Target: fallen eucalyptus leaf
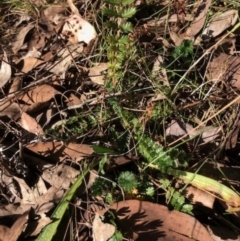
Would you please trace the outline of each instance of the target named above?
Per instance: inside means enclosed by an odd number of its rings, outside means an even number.
[[[4,57],[3,55],[0,71],[0,88],[2,87],[10,80],[12,71],[11,72],[11,67],[9,63],[8,64],[8,60],[6,52],[4,50]]]

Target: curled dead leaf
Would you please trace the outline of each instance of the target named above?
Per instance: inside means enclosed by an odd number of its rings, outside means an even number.
[[[25,226],[28,220],[28,212],[30,211],[27,211],[18,218],[15,222],[11,228],[5,227],[7,226],[0,225],[0,240],[5,241],[17,241],[19,237],[24,230],[25,228]]]
[[[12,45],[12,50],[14,54],[15,52],[15,55],[22,46],[25,40],[26,35],[30,32],[29,31],[33,29],[34,27],[34,23],[30,23],[28,24],[20,30],[16,37],[16,38]]]
[[[77,176],[78,174],[79,176],[79,171],[74,168],[67,165],[61,164],[56,166],[55,166],[48,168],[47,168],[43,171],[42,178],[52,186],[53,186],[57,189],[61,188],[66,189],[74,182]]]
[[[56,16],[59,17],[56,15],[63,13],[67,10],[66,6],[63,4],[54,4],[52,5],[51,5],[47,8],[44,10],[44,14],[46,18],[51,20],[55,23],[53,24],[57,24],[59,22],[56,22]]]
[[[108,223],[104,223],[101,219],[99,214],[97,213],[96,213],[94,218],[92,226],[93,235],[93,241],[106,241],[110,239],[113,235],[114,234],[116,229],[114,225]]]
[[[20,90],[22,85],[22,78],[18,76],[16,76],[15,78],[14,76],[13,82],[12,80],[11,86],[9,90],[9,94],[12,93],[13,93]]]
[[[104,84],[103,77],[104,79],[104,75],[103,72],[107,70],[108,66],[108,63],[95,63],[95,66],[90,68],[89,71],[89,77],[91,80],[93,82],[97,84],[102,85]]]
[[[19,119],[21,115],[21,111],[18,104],[16,103],[11,103],[11,101],[7,101],[3,100],[5,101],[0,102],[0,116],[6,116],[11,119],[15,120],[15,121]]]
[[[203,36],[204,35],[208,37],[215,37],[219,35],[225,30],[231,26],[233,26],[236,22],[238,18],[238,11],[236,10],[230,10],[219,14],[212,18],[203,32]]]
[[[52,99],[55,95],[59,93],[56,89],[51,86],[52,85],[42,84],[44,85],[39,85],[35,87],[34,87],[24,94],[23,95],[18,98],[22,100],[26,103],[29,104],[39,103],[43,103],[48,101]]]
[[[81,44],[68,46],[67,47],[58,52],[58,57],[61,58],[57,60],[56,63],[48,65],[46,68],[47,69],[51,72],[56,74],[65,73],[68,68],[71,64],[74,58],[81,56],[81,55],[83,51],[83,44],[79,43]]]
[[[39,142],[35,144],[30,144],[26,145],[26,148],[33,152],[34,152],[47,158],[53,162],[55,162],[67,160],[71,160],[77,162],[93,154],[93,148],[88,145],[82,144],[78,144],[70,143],[66,145],[64,143],[60,142]]]
[[[82,100],[77,97],[77,96],[72,93],[71,93],[69,98],[67,100],[67,106],[71,106],[78,105],[82,103]]]
[[[6,52],[5,53],[5,50],[3,55],[4,55],[2,59],[0,71],[0,88],[2,87],[10,80],[12,72],[10,64],[9,65],[8,60]]]
[[[187,193],[187,195],[186,195],[192,203],[202,204],[202,205],[211,209],[213,208],[213,205],[215,201],[215,197],[211,194],[207,192],[201,190],[192,186],[188,186],[186,189]]]
[[[117,224],[118,224],[117,228],[122,232],[124,238],[132,240],[142,241],[151,240],[165,240],[200,241],[213,241],[210,235],[204,226],[197,220],[193,217],[184,213],[176,211],[169,211],[165,206],[157,204],[144,201],[131,200],[114,203],[107,211],[106,209],[99,212],[100,216],[102,214],[107,215],[108,210],[114,214],[118,221]]]
[[[26,73],[27,73],[35,68],[45,62],[46,61],[44,61],[40,59],[38,59],[34,57],[27,57],[27,58],[20,60],[16,65],[16,66],[21,72]]]
[[[201,0],[197,10],[196,15],[189,27],[187,29],[185,35],[191,38],[196,36],[202,29],[205,23],[205,21],[207,16],[208,10],[210,6],[212,1],[210,0]]]
[[[36,135],[44,135],[44,132],[41,126],[37,123],[35,119],[28,115],[27,113],[23,112],[22,112],[20,124],[23,129],[27,130],[27,131]]]

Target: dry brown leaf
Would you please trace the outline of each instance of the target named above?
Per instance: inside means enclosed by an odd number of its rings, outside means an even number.
[[[77,8],[73,2],[73,0],[67,0],[67,2],[71,10],[71,12],[75,14],[79,14],[79,12]]]
[[[41,113],[36,117],[36,121],[37,119],[39,123],[40,123],[42,119],[40,118],[44,118],[45,125],[47,125],[51,120],[54,112],[53,108],[48,108],[46,112],[42,113]]]
[[[232,56],[225,53],[220,53],[210,61],[207,71],[207,76],[209,80],[216,82],[225,81],[223,82],[229,83],[233,86],[239,89],[240,89],[240,58],[237,56]]]
[[[72,106],[81,104],[82,102],[77,96],[72,93],[71,93],[68,99],[67,100],[67,106]]]
[[[166,130],[166,136],[182,136],[186,134],[187,132],[186,133],[186,128],[182,126],[179,125],[182,124],[175,120],[172,120],[170,125],[169,126]]]
[[[144,201],[132,200],[118,202],[110,206],[109,210],[115,214],[118,219],[118,227],[121,231],[124,238],[132,240],[144,241],[147,240],[149,241],[154,240],[154,241],[161,240],[171,241],[175,240],[190,241],[213,241],[213,240],[204,226],[197,220],[193,217],[189,215],[176,211],[169,211],[165,206]],[[106,213],[107,209],[99,212],[100,215]]]
[[[62,197],[64,193],[63,188],[50,187],[46,192],[42,187],[39,194],[39,182],[33,189],[29,187],[23,179],[15,177],[7,178],[5,175],[3,181],[7,185],[9,190],[12,194],[14,198],[15,203],[13,204],[3,205],[0,211],[0,218],[5,216],[22,214],[31,208],[33,208],[37,214],[41,214],[49,212],[52,207],[53,209],[54,203],[59,201]],[[45,193],[42,196],[41,193]]]
[[[28,58],[23,59],[19,61],[16,65],[16,66],[21,72],[26,73],[27,73],[35,68],[40,65],[46,62],[44,61],[43,60],[32,57],[28,57]]]
[[[225,72],[226,74],[226,69],[228,68],[229,56],[230,55],[223,53],[221,53],[216,56],[217,57],[212,58],[212,59],[209,64],[207,70],[207,75],[208,79],[215,82],[222,81],[224,80]]]
[[[21,198],[22,196],[21,203],[22,204],[35,204],[36,202],[36,197],[38,196],[34,196],[34,194],[30,187],[27,185],[24,179],[16,177],[13,177],[13,179],[17,182],[21,192]]]
[[[36,135],[44,135],[44,132],[42,128],[36,121],[36,120],[24,112],[22,112],[20,124],[23,129],[27,130],[27,131]]]
[[[90,68],[89,71],[89,77],[93,83],[94,82],[96,84],[103,85],[104,83],[104,79],[103,81],[104,76],[103,72],[107,70],[108,66],[108,63],[95,63],[95,66]]]
[[[18,104],[5,101],[4,99],[1,103],[0,101],[0,116],[6,116],[10,118],[11,119],[15,120],[15,121],[19,119],[21,114],[21,111]]]
[[[202,136],[201,137],[204,143],[206,143],[213,142],[218,136],[219,138],[220,133],[220,129],[219,127],[209,126],[205,126],[207,127],[203,127],[198,130],[202,132]]]
[[[211,142],[215,140],[220,134],[220,128],[212,126],[207,126],[198,128],[197,130],[191,125],[187,123],[179,122],[181,121],[172,120],[170,125],[169,126],[166,130],[166,136],[182,136],[186,134],[188,134],[190,138],[193,138],[197,136],[201,136],[202,141],[205,143]]]
[[[30,235],[31,236],[35,236],[39,234],[45,226],[52,222],[52,220],[48,217],[42,215],[42,217],[38,220],[36,222],[32,222],[28,224],[28,231],[33,230]],[[31,227],[32,225],[32,229]]]
[[[92,233],[93,239],[93,241],[106,241],[110,239],[113,235],[114,234],[116,229],[114,225],[108,223],[104,223],[101,219],[99,214],[97,213],[95,213],[95,215],[92,226],[92,230],[93,234]]]
[[[81,44],[75,45],[71,45],[59,51],[57,54],[59,58],[59,59],[56,60],[56,63],[51,64],[46,67],[49,71],[56,74],[65,73],[68,68],[72,63],[74,57],[75,58],[81,56],[81,55],[83,51],[83,44],[79,43]]]
[[[31,18],[32,17],[26,14],[27,13],[22,13],[19,20],[14,24],[14,27],[18,27],[22,22],[28,22]]]
[[[203,32],[203,36],[204,35],[211,38],[211,37],[215,37],[219,35],[225,30],[231,26],[233,26],[236,22],[238,18],[238,11],[236,10],[231,10],[218,14],[212,18]]]
[[[18,76],[14,78],[11,85],[9,92],[9,93],[13,93],[20,90],[22,85],[22,78]]]
[[[186,195],[192,203],[196,204],[202,204],[202,205],[211,209],[213,208],[213,205],[215,201],[215,196],[207,192],[201,190],[192,186],[188,186],[186,189],[187,191],[187,195]]]
[[[4,172],[2,176],[1,177],[1,182],[2,182],[8,187],[9,193],[12,197],[16,203],[20,203],[21,201],[19,190],[19,187],[15,185],[15,183],[13,179],[13,177],[10,173],[10,176],[6,171],[5,169]],[[4,210],[0,209],[0,216],[4,216],[2,215],[5,211],[5,208]],[[21,215],[23,213],[22,211]],[[28,209],[24,210],[25,211]]]
[[[34,52],[34,49],[39,50],[37,49],[42,49],[45,45],[47,41],[47,40],[51,38],[51,32],[42,32],[40,33],[38,29],[35,29],[34,33],[32,34],[31,38],[28,43],[28,51],[30,52]],[[37,27],[41,29],[40,25]],[[46,27],[48,26],[43,26]]]
[[[227,139],[225,146],[225,149],[230,149],[235,148],[238,142],[238,138],[240,129],[240,121],[238,121],[235,128],[231,131],[230,132]]]
[[[169,32],[171,39],[174,43],[176,47],[181,45],[181,44],[184,39],[178,35],[178,34],[173,31],[169,30]]]
[[[88,44],[95,38],[96,38],[97,34],[95,29],[90,23],[85,20],[78,14],[74,14],[68,17],[65,21],[65,23],[62,30],[62,36],[67,39],[72,43],[75,44],[81,42]]]
[[[39,111],[49,106],[49,102],[37,102],[39,103],[34,103],[29,106],[29,105],[24,104],[22,108],[22,111],[27,112],[25,113],[31,114]],[[41,113],[39,113],[43,115],[47,113],[43,112]],[[37,118],[36,116],[37,123],[38,122],[40,122]]]
[[[10,64],[9,65],[8,60],[6,52],[4,51],[3,55],[4,55],[2,59],[0,71],[0,88],[2,87],[10,80],[12,72]]]
[[[34,191],[36,190],[38,195],[40,195],[40,196],[45,194],[48,191],[44,181],[43,182],[43,178],[40,176],[38,176],[38,181],[36,185],[35,184],[36,188]]]
[[[54,166],[50,168],[44,170],[42,174],[42,178],[52,186],[53,186],[57,189],[61,188],[66,189],[70,186],[70,184],[74,182],[76,177],[79,175],[79,171],[69,166],[62,164],[60,165]]]
[[[24,101],[24,102],[28,104],[41,103],[47,102],[53,98],[56,94],[59,94],[59,92],[54,88],[50,85],[44,84],[43,85],[39,85],[31,89],[22,96],[21,96],[18,98]]]
[[[169,87],[170,87],[170,85],[168,79],[166,70],[163,66],[163,59],[161,55],[158,55],[155,61],[153,66],[152,73],[153,78],[158,78],[160,82],[161,82],[165,85]]]
[[[51,187],[50,187],[46,193],[40,196],[39,197],[39,193],[36,197],[35,206],[34,204],[35,209],[37,206],[36,212],[40,214],[47,213],[53,206],[54,208],[54,203],[56,203],[62,199],[64,192],[65,191],[61,188],[58,188],[58,189],[53,186]]]
[[[16,37],[16,40],[13,42],[12,47],[13,45],[12,50],[15,54],[20,50],[20,49],[22,46],[24,42],[26,36],[29,32],[30,30],[34,28],[34,23],[29,23],[23,28],[22,28]]]
[[[61,142],[39,142],[35,144],[27,144],[26,148],[36,153],[45,157],[54,162],[62,161],[67,160],[71,160],[77,162],[93,154],[93,149],[88,145],[82,144],[78,144],[70,143],[66,145]]]
[[[47,19],[51,20],[53,23],[57,25],[58,23],[58,21],[61,16],[58,14],[64,13],[67,9],[66,4],[62,3],[64,4],[59,5],[61,4],[55,4],[51,5],[47,8],[44,11],[44,13]]]
[[[0,240],[3,241],[17,241],[22,232],[24,231],[26,223],[27,223],[28,219],[28,212],[26,212],[20,216],[15,222],[11,228],[5,227],[7,226],[0,225]]]
[[[167,15],[164,16],[158,19],[151,20],[146,23],[146,26],[152,27],[157,28],[155,27],[160,27],[161,25],[165,26],[166,23],[177,23],[178,19],[178,15],[176,14],[174,14],[169,17],[168,13]],[[193,19],[193,18],[192,14],[186,14],[185,19],[187,21],[192,21]]]
[[[23,59],[31,57],[36,58],[40,58],[41,54],[41,52],[39,52],[34,46],[32,49],[28,51],[26,55],[21,59]]]
[[[196,15],[193,20],[189,27],[188,27],[186,31],[185,36],[187,36],[191,38],[196,36],[202,29],[205,23],[206,17],[207,17],[207,13],[212,1],[210,0],[201,0],[199,5],[197,11]]]

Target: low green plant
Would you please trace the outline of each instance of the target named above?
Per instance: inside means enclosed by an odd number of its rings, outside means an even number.
[[[90,128],[95,128],[99,125],[103,124],[107,119],[108,117],[105,111],[100,117],[100,112],[98,107],[96,107],[93,111],[93,112],[87,115],[85,114],[78,114],[71,116],[67,119],[62,121],[61,124],[59,124],[52,128],[47,129],[45,132],[46,134],[51,136],[57,139],[64,140],[82,135],[87,132]]]
[[[7,4],[13,8],[14,9],[18,11],[21,11],[25,13],[37,15],[38,13],[37,7],[36,7],[32,1],[28,0],[21,0],[23,1],[17,0],[3,0],[3,3]]]
[[[184,60],[188,60],[189,56],[191,56],[193,53],[193,44],[194,44],[192,40],[184,40],[181,44],[174,49],[172,55],[174,59],[176,59],[180,58]]]
[[[132,23],[127,20],[132,17],[133,17],[136,12],[136,8],[130,5],[134,4],[134,0],[104,0],[106,7],[102,11],[103,15],[109,18],[106,24],[108,30],[106,38],[106,47],[108,62],[108,72],[105,78],[105,86],[110,90],[119,89],[117,90],[122,90],[123,85],[122,81],[124,76],[123,70],[126,66],[126,62],[130,62],[136,58],[135,52],[136,50],[135,43],[127,34],[133,30]]]
[[[123,172],[119,175],[118,180],[119,185],[120,185],[125,192],[130,192],[134,189],[137,188],[138,184],[137,176],[133,173],[128,171],[124,171],[126,172]]]

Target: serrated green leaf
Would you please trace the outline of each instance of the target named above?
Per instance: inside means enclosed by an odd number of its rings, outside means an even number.
[[[123,172],[119,175],[118,180],[118,181],[120,185],[123,189],[124,191],[128,192],[132,191],[132,189],[137,187],[138,185],[138,183],[136,175],[133,173],[128,171],[124,171],[126,172]]]
[[[133,26],[132,23],[128,22],[125,23],[120,26],[120,27],[123,32],[127,33],[132,31],[133,30]]]
[[[135,0],[122,0],[121,3],[123,6],[129,5],[133,3],[134,3]]]
[[[102,14],[109,17],[119,17],[120,16],[116,9],[110,9],[104,8],[106,9],[102,9]]]
[[[107,194],[105,198],[106,202],[111,205],[112,203],[113,205],[113,197],[111,193],[107,193]]]
[[[118,24],[116,22],[112,21],[108,21],[106,24],[107,28],[110,29],[116,30],[115,29],[117,30],[118,28]]]
[[[188,214],[193,215],[192,209],[193,211],[193,205],[191,204],[184,204],[181,209],[181,211]]]
[[[112,5],[121,5],[122,1],[123,0],[103,0],[105,4],[106,3]]]
[[[147,195],[151,197],[154,195],[155,191],[153,187],[148,187],[146,190],[146,195]]]
[[[136,8],[132,7],[121,11],[119,14],[122,18],[131,18],[132,16],[136,14]]]

